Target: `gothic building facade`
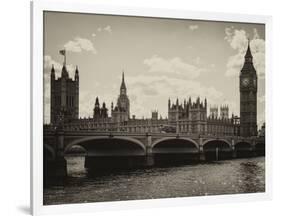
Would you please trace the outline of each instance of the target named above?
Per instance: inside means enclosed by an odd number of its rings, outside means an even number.
[[[56,78],[54,65],[52,65],[50,81],[50,101],[51,107],[50,112],[50,123],[54,125],[57,124],[58,120],[63,117],[65,123],[68,123],[79,118],[79,74],[78,67],[76,67],[74,79],[69,77],[69,73],[65,64],[64,63],[61,72],[61,77]]]
[[[112,131],[142,133],[150,132],[157,133],[165,133],[170,132],[177,133],[211,135],[239,135],[239,121],[235,120],[236,117],[233,116],[229,117],[229,110],[228,106],[224,105],[220,107],[220,115],[217,107],[211,107],[209,117],[207,114],[207,99],[201,101],[199,97],[194,101],[189,97],[189,99],[180,104],[177,98],[175,103],[171,103],[170,98],[168,101],[168,118],[163,118],[158,116],[158,110],[153,110],[151,114],[151,118],[143,118],[139,119],[134,116],[136,115],[130,116],[130,101],[127,92],[125,81],[124,72],[122,75],[122,80],[120,88],[120,92],[115,106],[111,102],[111,115],[109,115],[108,110],[104,101],[101,106],[98,96],[96,97],[93,110],[93,116],[88,118],[82,118],[74,120],[65,125],[66,129],[83,130]]]
[[[206,134],[207,132],[207,100],[201,101],[199,97],[197,98],[196,102],[192,102],[191,98],[189,97],[188,101],[186,100],[185,99],[183,104],[179,104],[179,100],[177,98],[175,104],[171,104],[170,98],[168,101],[168,124],[173,126],[176,127],[176,131],[180,132],[191,133],[197,133]]]
[[[227,105],[217,106],[211,106],[208,115],[207,108],[207,99],[202,100],[198,97],[194,102],[190,97],[180,103],[177,98],[175,103],[171,103],[170,98],[168,101],[168,118],[158,117],[158,111],[154,110],[150,118],[146,118],[137,119],[134,115],[130,116],[130,101],[127,92],[127,88],[123,71],[119,94],[116,104],[111,103],[110,113],[104,102],[101,105],[98,97],[96,97],[93,107],[93,116],[88,118],[78,118],[79,108],[79,75],[78,68],[76,68],[74,80],[70,78],[65,65],[62,67],[61,78],[56,79],[54,67],[51,71],[51,124],[56,124],[60,115],[64,114],[65,130],[80,130],[109,131],[140,133],[152,132],[153,133],[166,133],[170,132],[175,133],[189,134],[208,135],[244,136],[248,137],[257,135],[257,75],[253,63],[253,59],[249,44],[248,47],[244,64],[240,74],[240,117],[229,114],[229,108]]]

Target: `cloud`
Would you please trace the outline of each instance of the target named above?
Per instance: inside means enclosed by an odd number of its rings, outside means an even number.
[[[85,38],[77,37],[73,40],[71,40],[67,42],[64,46],[67,51],[74,52],[78,52],[78,53],[83,51],[83,50],[94,53],[95,55],[97,52],[97,51],[94,46],[91,40]]]
[[[97,30],[99,32],[106,31],[104,32],[112,33],[112,29],[110,25],[108,25],[104,27],[98,27]]]
[[[101,28],[103,27],[98,27],[97,30],[98,34],[102,32],[106,32],[111,34],[112,33],[112,29],[110,25],[106,25],[108,26]],[[94,39],[97,35],[97,33],[93,32],[92,35],[92,36]],[[76,49],[74,50],[80,50],[78,49],[80,48]]]
[[[200,74],[204,69],[200,68],[196,66],[183,61],[180,57],[176,57],[169,59],[165,59],[156,55],[155,55],[148,59],[145,59],[143,63],[147,66],[148,66],[148,72],[153,73],[164,74],[172,76],[179,75],[187,77],[191,79],[193,79],[199,76]]]
[[[104,30],[105,31],[109,33],[112,33],[111,25],[110,27],[109,25],[105,27]]]
[[[189,29],[192,31],[196,30],[200,27],[197,25],[189,25]]]
[[[225,38],[224,38],[229,44],[232,49],[236,51],[234,55],[229,57],[227,64],[227,69],[225,75],[230,77],[238,75],[243,65],[244,61],[244,56],[247,49],[248,39],[249,35],[247,34],[245,30],[241,29],[241,30],[234,29],[234,27],[230,27],[225,29]],[[257,72],[259,76],[259,78],[263,79],[265,75],[265,40],[261,39],[257,31],[254,27],[253,32],[253,38],[254,39],[250,40],[250,45],[253,57],[253,62]]]

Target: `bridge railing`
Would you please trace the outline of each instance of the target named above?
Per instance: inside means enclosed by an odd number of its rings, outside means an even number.
[[[254,140],[258,140],[262,141],[266,139],[263,137],[244,137],[232,135],[223,135],[217,134],[219,135],[210,134],[188,133],[172,133],[166,132],[168,133],[154,132],[139,132],[117,131],[110,131],[86,129],[75,130],[67,128],[63,129],[65,135],[95,135],[116,136],[146,136],[167,137],[187,137],[196,139],[200,138],[207,139],[234,139],[244,141]],[[56,127],[51,125],[44,125],[44,136],[53,135],[56,133]]]

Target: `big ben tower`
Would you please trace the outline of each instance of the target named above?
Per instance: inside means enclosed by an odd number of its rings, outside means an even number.
[[[257,136],[257,76],[256,71],[253,64],[253,57],[251,53],[250,44],[249,40],[247,50],[245,56],[244,64],[241,70],[240,77],[240,135],[244,137]]]

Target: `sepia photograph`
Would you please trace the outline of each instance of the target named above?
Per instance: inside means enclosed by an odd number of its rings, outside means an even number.
[[[266,121],[265,114],[265,83],[266,79],[265,58],[265,23],[236,22],[135,16],[43,11],[43,141],[43,205],[51,205],[104,202],[204,196],[234,194],[265,193]]]

